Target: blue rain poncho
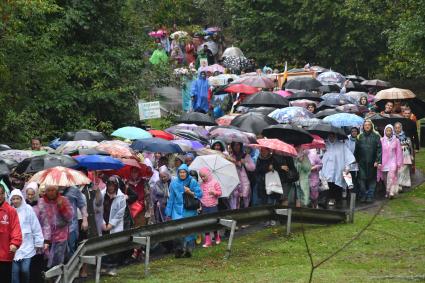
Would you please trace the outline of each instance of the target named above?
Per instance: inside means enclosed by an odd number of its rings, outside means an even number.
[[[209,109],[208,98],[208,94],[209,84],[207,78],[202,78],[200,74],[198,79],[192,83],[192,88],[191,95],[193,99],[193,110],[196,111],[207,113]]]

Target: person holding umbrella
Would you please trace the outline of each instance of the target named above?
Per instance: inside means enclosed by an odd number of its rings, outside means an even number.
[[[365,120],[363,127],[363,131],[357,138],[354,155],[358,164],[358,182],[360,190],[360,194],[359,197],[362,202],[373,203],[376,186],[377,168],[381,164],[382,150],[379,134],[374,131],[374,126],[371,120]]]

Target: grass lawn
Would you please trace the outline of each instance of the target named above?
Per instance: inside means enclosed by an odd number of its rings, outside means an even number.
[[[232,250],[232,256],[227,260],[223,259],[225,252],[225,244],[207,249],[199,248],[195,250],[192,259],[175,259],[171,255],[150,263],[150,277],[144,278],[142,265],[134,265],[119,270],[118,277],[102,277],[101,282],[127,282],[131,283],[146,282],[308,282],[310,271],[310,264],[300,227],[297,223],[293,229],[293,235],[289,238],[284,237],[283,227],[265,229],[256,233],[236,238]],[[315,270],[313,282],[405,282],[414,280],[419,283],[425,281],[425,184],[411,192],[403,194],[386,205],[371,227],[364,232],[361,237],[336,256]],[[343,224],[326,227],[311,225],[305,226],[307,239],[316,264],[340,247],[362,229],[374,215],[372,211],[356,213],[354,224]],[[421,153],[418,157],[418,168],[425,169],[425,154]]]

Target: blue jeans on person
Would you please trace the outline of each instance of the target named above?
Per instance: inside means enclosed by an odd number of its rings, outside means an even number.
[[[12,266],[12,283],[29,283],[30,281],[30,272],[31,258],[24,258],[26,259],[16,260],[18,261],[13,261]]]
[[[69,233],[68,244],[68,254],[67,258],[69,259],[75,252],[77,248],[79,233],[78,235],[78,231],[73,231]]]
[[[360,188],[360,197],[363,198],[368,198],[373,199],[375,194],[376,184],[377,184],[376,179],[377,178],[372,178],[368,180],[366,179],[358,179],[358,183]]]

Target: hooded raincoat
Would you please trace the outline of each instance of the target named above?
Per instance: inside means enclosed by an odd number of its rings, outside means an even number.
[[[379,133],[378,135],[373,129],[368,132],[363,130],[363,131],[357,138],[354,154],[357,162],[359,171],[358,176],[359,180],[369,180],[377,177],[377,170],[375,166],[374,168],[374,163],[381,164],[382,150]],[[365,122],[373,123],[370,120],[366,120]]]
[[[28,258],[32,258],[36,253],[35,248],[39,248],[43,247],[44,239],[42,232],[41,226],[37,217],[32,207],[26,203],[24,198],[20,190],[16,189],[11,192],[10,199],[11,200],[13,196],[19,196],[22,200],[21,205],[16,209],[18,214],[22,235],[23,240],[21,245],[15,254],[14,259],[16,261]]]
[[[201,184],[202,194],[201,203],[203,207],[214,207],[218,205],[218,198],[221,196],[222,192],[221,187],[219,183],[213,176],[211,172],[207,167],[204,167],[200,169],[199,173],[205,175],[206,177]]]
[[[193,99],[193,107],[192,107],[194,111],[201,111],[205,113],[207,113],[209,109],[208,99],[208,95],[209,85],[208,81],[206,78],[202,78],[201,74],[200,74],[198,79],[196,80],[192,83],[191,96]]]

